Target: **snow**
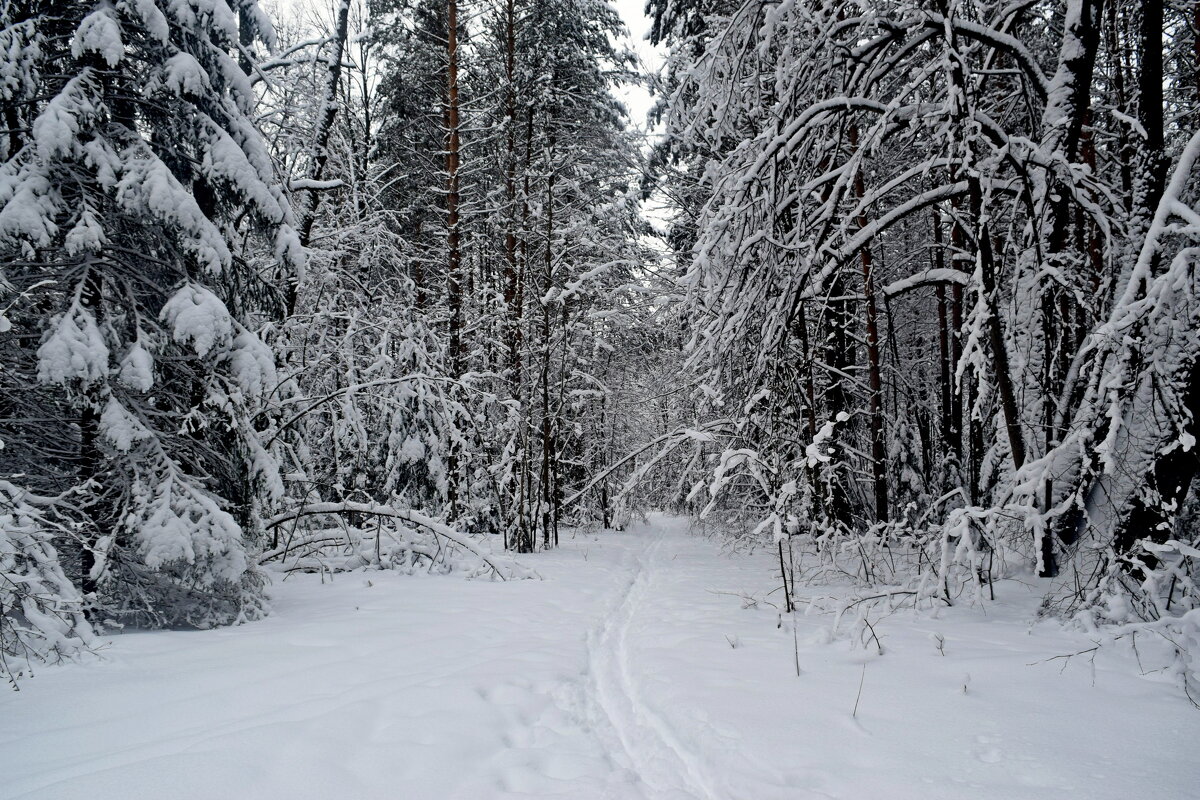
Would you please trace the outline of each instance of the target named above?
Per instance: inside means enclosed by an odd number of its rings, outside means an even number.
[[[183,248],[195,256],[209,274],[219,274],[232,259],[228,245],[220,229],[201,211],[194,196],[181,185],[168,168],[143,142],[130,147],[123,155],[122,174],[116,188],[118,202],[130,213],[149,217],[169,226],[181,234]]]
[[[167,60],[164,69],[164,84],[178,96],[199,95],[206,91],[211,91],[211,86],[208,75],[196,59],[189,53],[179,52]]]
[[[145,566],[156,571],[182,564],[195,565],[199,562],[207,562],[206,567],[189,576],[191,585],[210,586],[218,580],[234,583],[247,571],[247,560],[242,548],[242,530],[231,515],[219,507],[217,501],[171,470],[155,486],[148,487],[139,482],[134,485],[140,519],[130,521],[136,527],[138,544]]]
[[[96,86],[94,71],[88,68],[68,81],[60,92],[52,98],[34,121],[32,128],[33,138],[39,158],[44,162],[51,162],[58,157],[72,153],[87,125],[87,120],[98,111],[95,104]]]
[[[58,229],[52,218],[56,209],[54,200],[50,196],[51,185],[44,176],[21,170],[14,176],[4,174],[4,167],[0,170],[0,241],[25,239],[39,246],[47,246]]]
[[[38,379],[45,383],[66,383],[74,378],[87,382],[99,380],[107,374],[109,350],[91,312],[77,301],[55,321],[51,330],[38,350]]]
[[[224,303],[206,288],[197,284],[187,284],[182,287],[167,301],[162,310],[161,317],[171,329],[174,340],[181,343],[190,343],[198,356],[205,356],[216,346],[224,347],[229,341],[233,332],[233,322]]]
[[[83,19],[72,42],[71,52],[77,58],[85,53],[93,52],[102,56],[110,68],[117,66],[123,57],[125,48],[122,40],[120,24],[114,9],[109,4],[103,4]]]
[[[811,469],[822,463],[829,463],[836,450],[828,446],[834,434],[836,424],[848,422],[849,416],[846,412],[838,412],[836,419],[825,421],[811,443],[807,445],[805,450],[807,464]]]
[[[267,391],[274,388],[278,380],[272,351],[259,337],[249,330],[242,328],[233,341],[229,356],[230,370],[243,392],[252,397],[260,397]]]
[[[0,700],[0,798],[112,798],[553,798],[629,800],[865,798],[1157,798],[1194,798],[1200,770],[1192,754],[1200,719],[1168,677],[1139,674],[1133,655],[1114,644],[1068,659],[1047,660],[1093,647],[1092,639],[1049,623],[1029,625],[1039,586],[1005,581],[987,609],[958,606],[934,616],[900,612],[874,622],[885,655],[831,636],[829,616],[800,613],[796,632],[772,605],[771,552],[734,556],[670,518],[655,517],[625,533],[579,534],[551,552],[528,559],[546,579],[508,582],[367,572],[274,577],[274,615],[258,623],[208,631],[127,632],[90,662],[47,669]]]
[[[74,655],[93,641],[82,611],[82,597],[64,573],[53,545],[53,533],[44,516],[28,502],[25,491],[6,481],[0,480],[0,607],[8,612],[0,618],[0,652],[4,653],[4,665],[11,674],[23,674],[32,662],[51,661]],[[11,613],[14,608],[20,608],[20,614]]]
[[[126,0],[121,5],[137,14],[152,37],[161,42],[169,42],[170,30],[169,25],[164,14],[158,7],[155,0]]]
[[[121,361],[119,375],[122,382],[128,386],[143,392],[148,392],[154,383],[153,370],[153,357],[143,344],[143,334],[139,331],[138,336]]]
[[[153,434],[127,409],[116,398],[110,398],[100,419],[100,426],[105,435],[117,450],[121,452],[129,452],[134,442],[150,438]]]
[[[100,251],[107,242],[100,222],[90,209],[84,208],[81,212],[77,222],[66,235],[64,241],[64,249],[70,255],[75,255],[86,252],[96,253]]]

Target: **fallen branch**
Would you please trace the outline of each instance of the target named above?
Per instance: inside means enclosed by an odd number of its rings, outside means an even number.
[[[361,502],[346,501],[335,503],[329,502],[308,504],[272,517],[263,524],[267,530],[306,516],[356,513],[398,519],[426,529],[435,535],[443,538],[474,554],[499,577],[504,580],[534,577],[535,574],[510,562],[505,569],[489,554],[463,534],[443,523],[412,510]]]
[[[276,547],[261,554],[258,558],[258,563],[264,563],[285,556],[291,551],[300,551],[314,545],[338,544],[343,545],[350,544],[345,533],[324,533],[306,537],[300,540]]]

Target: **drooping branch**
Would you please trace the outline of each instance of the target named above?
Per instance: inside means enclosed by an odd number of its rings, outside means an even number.
[[[398,519],[425,529],[451,542],[476,556],[502,580],[518,579],[535,577],[535,574],[510,561],[505,563],[486,551],[464,534],[443,523],[411,509],[404,509],[381,504],[344,501],[340,502],[325,502],[308,504],[279,514],[265,521],[263,526],[268,530],[307,516],[324,515],[339,515],[351,513]]]

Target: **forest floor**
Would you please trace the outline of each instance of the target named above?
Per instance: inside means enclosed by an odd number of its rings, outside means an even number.
[[[1200,788],[1200,716],[1169,676],[1141,673],[1131,648],[1114,645],[1068,659],[1055,658],[1094,647],[1090,638],[1052,623],[1031,624],[1039,589],[1034,582],[1004,581],[993,604],[914,614],[905,610],[873,623],[885,653],[829,634],[832,618],[822,614],[796,616],[797,629],[777,610],[771,553],[732,554],[673,519],[657,517],[627,532],[578,534],[553,551],[526,559],[545,579],[505,582],[367,572],[275,579],[272,617],[232,629],[119,634],[97,660],[46,669],[0,697],[0,797],[57,800],[307,800],[550,798],[630,800],[799,800],[842,797],[850,800],[1076,798],[1195,798]]]

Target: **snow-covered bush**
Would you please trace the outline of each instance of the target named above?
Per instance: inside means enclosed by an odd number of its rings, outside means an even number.
[[[93,642],[93,631],[84,616],[83,598],[64,572],[53,542],[55,538],[71,534],[68,528],[51,522],[43,510],[29,502],[24,490],[6,481],[0,481],[0,677],[13,682],[38,662],[53,662],[74,656]]]

